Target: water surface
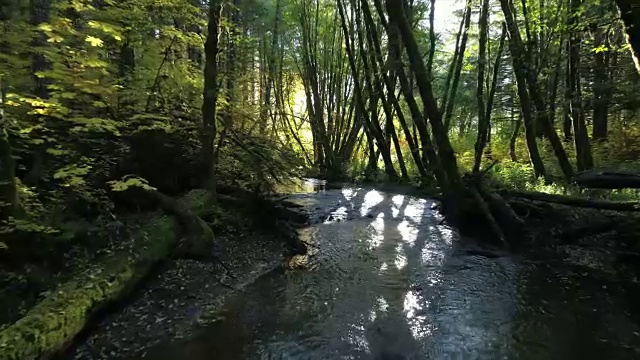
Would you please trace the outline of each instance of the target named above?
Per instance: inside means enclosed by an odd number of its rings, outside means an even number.
[[[221,311],[219,321],[203,329],[196,338],[161,346],[146,357],[161,360],[178,359],[546,359],[625,359],[640,358],[640,328],[631,313],[625,290],[612,276],[560,260],[535,261],[523,256],[483,257],[464,250],[473,243],[442,223],[439,215],[432,210],[433,201],[367,189],[351,188],[291,196],[310,210],[320,223],[304,231],[303,237],[317,245],[319,252],[309,260],[308,269],[273,272],[231,297]]]

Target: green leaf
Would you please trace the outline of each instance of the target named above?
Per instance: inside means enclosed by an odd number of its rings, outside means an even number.
[[[114,180],[107,182],[111,187],[112,191],[118,192],[126,190],[131,187],[138,187],[142,188],[146,190],[155,190],[157,189],[149,185],[147,180],[136,176],[132,177],[128,177],[124,176],[122,180]]]

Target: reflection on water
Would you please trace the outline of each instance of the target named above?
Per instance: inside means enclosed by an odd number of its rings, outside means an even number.
[[[223,309],[224,319],[203,330],[199,336],[182,343],[168,344],[149,354],[152,359],[407,359],[429,358],[502,359],[635,358],[640,336],[638,325],[630,319],[620,286],[579,270],[560,264],[532,262],[507,258],[486,258],[455,251],[460,242],[457,232],[439,224],[440,220],[430,209],[433,202],[411,197],[357,189],[327,190],[320,194],[304,195],[320,199],[314,203],[334,209],[331,219],[351,219],[347,221],[327,221],[315,226],[309,233],[321,249],[309,270],[270,274],[228,300]]]

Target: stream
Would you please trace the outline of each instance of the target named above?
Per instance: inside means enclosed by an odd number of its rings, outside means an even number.
[[[431,200],[355,187],[291,195],[290,200],[305,206],[316,223],[302,231],[302,236],[317,249],[304,269],[276,271],[269,273],[228,298],[220,310],[218,320],[188,339],[159,345],[148,352],[145,358],[159,360],[182,359],[196,360],[213,359],[524,359],[640,359],[640,321],[628,296],[628,290],[614,274],[596,270],[558,258],[548,259],[523,255],[485,257],[473,254],[473,240],[461,236],[453,229],[443,224]]]

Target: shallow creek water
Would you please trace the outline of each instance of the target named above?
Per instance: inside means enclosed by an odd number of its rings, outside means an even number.
[[[615,359],[640,358],[640,326],[633,314],[625,289],[615,277],[559,259],[542,261],[524,256],[483,257],[463,249],[473,243],[442,223],[430,200],[367,189],[347,188],[292,195],[291,200],[303,204],[319,221],[301,234],[319,248],[305,269],[271,272],[228,299],[220,311],[220,320],[208,326],[191,339],[161,345],[149,352],[145,358],[161,360],[178,359],[468,359]]]

